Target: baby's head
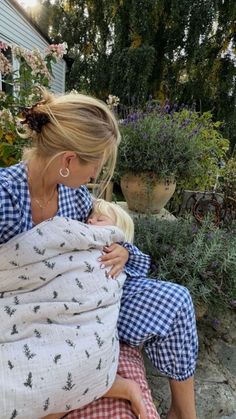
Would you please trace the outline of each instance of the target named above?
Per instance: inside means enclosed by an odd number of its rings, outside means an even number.
[[[126,241],[132,243],[134,235],[134,224],[132,219],[125,210],[124,210],[118,205],[114,203],[108,202],[102,199],[96,199],[93,204],[93,208],[92,212],[87,221],[88,224],[100,226],[113,225],[117,226],[123,231]]]

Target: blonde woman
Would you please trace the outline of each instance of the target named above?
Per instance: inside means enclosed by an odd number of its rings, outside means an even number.
[[[55,96],[45,92],[42,101],[29,109],[25,109],[24,122],[29,136],[32,140],[32,147],[23,157],[23,161],[16,165],[0,170],[0,243],[4,244],[13,237],[56,215],[86,222],[92,207],[92,199],[85,185],[92,178],[96,178],[106,163],[106,174],[105,183],[112,176],[115,165],[120,136],[116,120],[105,104],[92,98],[78,94]],[[194,312],[190,295],[187,290],[179,285],[146,278],[146,274],[150,264],[150,258],[142,253],[134,246],[128,243],[114,243],[105,249],[106,254],[101,257],[101,264],[107,268],[111,277],[115,277],[124,270],[128,276],[124,286],[118,325],[120,339],[133,346],[144,345],[144,349],[155,366],[169,378],[172,396],[172,402],[167,419],[196,419],[193,376],[195,370],[197,351],[197,339]]]

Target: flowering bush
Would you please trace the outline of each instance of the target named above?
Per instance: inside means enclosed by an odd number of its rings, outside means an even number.
[[[223,138],[218,129],[220,124],[212,121],[210,112],[202,115],[194,111],[183,109],[178,112],[170,113],[152,109],[144,113],[135,113],[131,114],[122,122],[120,127],[122,136],[121,145],[119,151],[117,170],[120,176],[128,172],[137,173],[144,172],[155,173],[159,178],[168,179],[176,179],[181,186],[189,182],[190,179],[194,179],[196,188],[200,183],[204,189],[215,183],[216,173],[219,169],[219,162],[223,160],[229,147],[229,141]]]
[[[0,69],[3,79],[3,83],[7,90],[12,87],[12,93],[7,95],[4,91],[0,91],[0,166],[7,166],[16,162],[20,159],[21,151],[25,141],[19,137],[18,133],[23,131],[22,125],[18,121],[18,117],[24,107],[32,105],[40,99],[40,86],[49,87],[53,77],[52,64],[58,62],[63,56],[66,51],[66,43],[55,45],[51,45],[47,47],[43,55],[37,48],[30,51],[15,45],[10,45],[0,42]],[[10,62],[5,54],[10,48],[12,55],[18,62],[18,70],[14,71]]]
[[[205,219],[203,223],[199,225],[193,218],[178,218],[176,221],[158,220],[153,217],[143,217],[139,218],[135,218],[135,238],[134,243],[144,252],[150,255],[152,259],[151,272],[151,277],[172,281],[187,286],[196,304],[206,303],[208,307],[213,306],[219,307],[219,305],[230,307],[234,307],[236,295],[236,224],[232,224],[230,231],[222,228],[218,228],[212,223],[210,219]]]

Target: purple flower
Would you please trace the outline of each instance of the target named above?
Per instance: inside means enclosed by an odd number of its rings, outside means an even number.
[[[212,327],[216,330],[218,330],[220,326],[220,321],[217,319],[213,319],[212,322]]]
[[[192,227],[192,233],[195,234],[198,232],[198,228],[196,224],[195,223]]]
[[[219,266],[219,262],[217,261],[213,261],[211,265],[212,268],[217,268]]]
[[[211,232],[208,232],[207,235],[207,239],[212,240],[214,236],[215,235]]]

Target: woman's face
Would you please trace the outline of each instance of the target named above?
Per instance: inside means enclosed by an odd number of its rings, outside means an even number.
[[[87,223],[87,224],[99,226],[115,225],[115,221],[113,218],[106,215],[98,214],[94,213],[88,218]]]

